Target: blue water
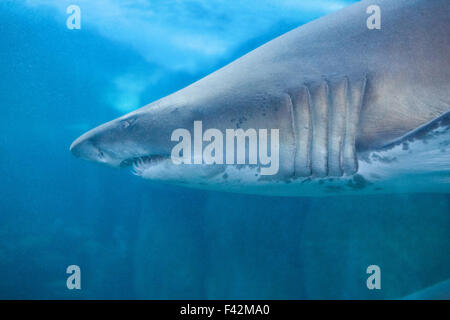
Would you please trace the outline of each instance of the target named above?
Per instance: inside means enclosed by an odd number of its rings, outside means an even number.
[[[164,1],[138,2],[131,8],[123,8],[124,2],[109,0],[98,6],[79,0],[83,18],[81,30],[68,30],[65,26],[67,1],[7,1],[0,3],[0,177],[0,298],[14,299],[139,298],[163,299],[246,298],[253,299],[398,298],[450,278],[450,196],[441,194],[396,194],[383,196],[310,198],[263,197],[192,190],[149,182],[132,175],[128,171],[109,168],[76,159],[68,150],[71,142],[85,131],[183,87],[280,34],[319,16],[356,1],[298,1],[305,6],[284,6],[266,1],[244,4],[240,1],[182,2],[164,6]],[[366,268],[373,264],[381,267],[382,290],[368,290]],[[81,268],[81,290],[68,290],[66,268],[73,263]]]

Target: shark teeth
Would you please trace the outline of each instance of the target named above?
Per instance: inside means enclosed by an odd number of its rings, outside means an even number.
[[[121,162],[120,167],[126,167],[133,166],[133,167],[145,165],[152,164],[156,163],[167,158],[166,156],[158,155],[149,155],[147,156],[143,156],[130,158],[125,160]]]
[[[169,158],[167,156],[155,155],[152,156],[147,156],[135,158],[132,159],[132,172],[133,174],[138,176],[142,176],[146,170],[155,165]]]

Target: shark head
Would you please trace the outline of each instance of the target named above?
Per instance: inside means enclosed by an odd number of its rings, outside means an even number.
[[[231,185],[258,184],[260,179],[267,182],[276,178],[279,170],[279,128],[273,128],[268,124],[262,125],[257,121],[247,121],[234,110],[226,109],[220,101],[214,105],[203,101],[202,96],[194,91],[188,96],[194,99],[180,99],[176,96],[170,96],[90,130],[75,140],[70,147],[71,152],[78,158],[120,168],[132,168],[135,174],[147,179],[167,182],[195,187],[221,189],[226,188]],[[236,107],[242,110],[243,106],[237,103]],[[183,90],[179,94],[185,96]],[[257,109],[254,113],[261,113]],[[249,118],[254,116],[247,114]]]
[[[204,185],[214,183],[210,178],[224,172],[224,166],[219,164],[210,165],[199,163],[195,160],[196,154],[190,150],[194,148],[194,133],[195,113],[187,112],[179,112],[180,107],[168,105],[163,106],[152,104],[148,106],[101,125],[83,134],[72,143],[70,150],[74,156],[86,160],[119,168],[131,168],[134,174],[151,180],[171,182],[177,184],[183,184]],[[186,143],[189,149],[174,151],[174,147]],[[181,130],[188,135],[183,137],[175,134]],[[190,110],[189,106],[183,106],[184,110]]]

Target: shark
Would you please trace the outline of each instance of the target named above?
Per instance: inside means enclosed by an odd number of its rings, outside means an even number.
[[[121,117],[101,125],[83,134],[72,143],[70,150],[76,157],[120,168],[132,168],[133,173],[145,179],[189,187],[243,193],[283,196],[317,196],[406,192],[450,192],[450,2],[446,0],[371,0],[360,2],[301,26],[270,41],[214,72],[184,88]],[[247,152],[241,154],[240,161],[218,161],[215,155],[232,154],[229,159],[239,154],[237,143],[228,148],[219,137],[228,142],[240,138]],[[379,9],[379,26],[371,29],[367,22],[373,5]],[[198,160],[207,147],[211,153],[208,162]],[[276,167],[272,166],[271,174],[261,174],[276,161]],[[265,151],[255,155],[255,147]],[[199,123],[203,131],[197,129]]]
[[[450,300],[450,279],[446,279],[429,287],[427,287],[402,298],[402,300]]]

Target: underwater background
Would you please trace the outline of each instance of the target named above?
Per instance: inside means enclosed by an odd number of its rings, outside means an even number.
[[[0,178],[0,299],[372,299],[399,298],[450,278],[450,194],[408,194],[403,191],[392,195],[314,198],[263,197],[187,189],[155,183],[138,178],[125,169],[113,169],[77,159],[69,152],[70,143],[85,131],[184,87],[273,38],[309,21],[357,1],[329,0],[233,1],[229,0],[149,1],[83,0],[1,0],[0,5]],[[81,30],[68,30],[66,9],[71,3],[81,7]],[[66,268],[73,263],[81,268],[81,290],[68,290]],[[373,263],[381,268],[381,290],[368,290],[366,268]]]

